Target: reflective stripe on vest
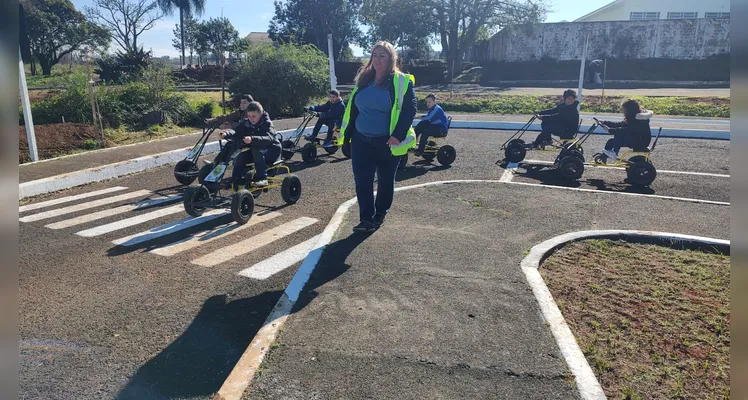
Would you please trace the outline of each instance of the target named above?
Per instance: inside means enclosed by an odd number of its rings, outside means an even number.
[[[415,85],[415,79],[412,75],[400,73],[396,73],[393,82],[395,93],[395,99],[391,113],[390,130],[390,135],[393,134],[402,110],[402,104],[409,80]],[[343,118],[340,130],[340,136],[338,139],[338,145],[343,145],[346,131],[350,120],[350,112],[354,97],[358,90],[358,86],[355,86],[349,98]],[[403,146],[392,150],[392,155],[399,156],[406,154],[408,149],[416,146],[415,136],[415,132],[411,124],[405,137],[412,136],[414,140],[407,146]]]

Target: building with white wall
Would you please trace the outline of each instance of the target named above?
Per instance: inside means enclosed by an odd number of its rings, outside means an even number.
[[[574,21],[575,22],[613,21],[632,20],[682,19],[705,18],[729,18],[730,10],[730,0],[616,0]]]

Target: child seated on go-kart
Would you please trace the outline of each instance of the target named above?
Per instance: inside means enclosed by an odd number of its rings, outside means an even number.
[[[322,126],[324,125],[328,127],[327,135],[322,147],[331,147],[335,146],[332,142],[334,126],[337,121],[342,118],[346,108],[338,90],[333,89],[329,93],[329,100],[326,104],[319,105],[306,108],[311,111],[318,112],[318,120],[313,129],[313,132],[304,138],[310,141],[315,138],[316,138]]]
[[[253,186],[268,186],[267,175],[267,165],[275,162],[281,154],[281,144],[270,117],[259,102],[253,101],[246,106],[246,118],[237,127],[234,131],[225,131],[221,133],[221,138],[234,140],[238,147],[250,147],[251,151],[245,151],[239,154],[234,161],[234,166],[231,180],[233,184],[240,185],[242,179],[247,171],[247,165],[254,161],[255,173],[253,179]]]
[[[626,101],[622,104],[624,119],[622,122],[600,121],[600,125],[608,132],[615,136],[608,140],[603,151],[605,163],[609,162],[614,163],[618,157],[618,153],[621,147],[629,147],[633,149],[640,148],[645,148],[649,146],[651,140],[650,119],[653,115],[653,112],[642,108],[636,100],[631,99]]]
[[[414,128],[416,136],[420,138],[419,145],[413,153],[420,156],[424,151],[430,137],[437,137],[444,136],[448,128],[448,119],[443,109],[436,102],[436,98],[435,94],[431,93],[425,97],[428,110],[427,114],[421,117],[421,121]]]
[[[552,143],[552,133],[558,136],[562,139],[573,139],[578,129],[579,117],[577,95],[574,90],[566,90],[563,94],[563,101],[553,108],[537,112],[537,118],[542,121],[541,125],[542,131],[532,144],[532,147],[538,148]]]
[[[243,119],[246,119],[246,111],[247,107],[250,103],[254,101],[252,96],[248,94],[243,94],[245,95],[238,96],[239,100],[239,109],[232,113],[227,115],[222,115],[203,121],[207,124],[211,124],[217,122],[221,124],[230,124],[231,129],[235,129]]]

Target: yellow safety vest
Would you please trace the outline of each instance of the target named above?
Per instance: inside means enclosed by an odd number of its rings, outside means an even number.
[[[395,92],[395,99],[391,113],[390,128],[389,135],[393,134],[402,110],[402,104],[409,80],[415,86],[415,76],[398,72],[395,75],[393,81]],[[349,98],[343,118],[338,141],[339,146],[343,145],[345,134],[350,118],[351,109],[354,97],[358,90],[358,86],[355,86]],[[394,156],[401,156],[407,154],[409,148],[414,148],[417,144],[415,138],[415,131],[410,123],[408,132],[406,136],[412,136],[413,140],[406,146],[401,146],[390,150]]]

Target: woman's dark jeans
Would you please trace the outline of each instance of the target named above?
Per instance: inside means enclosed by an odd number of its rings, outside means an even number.
[[[373,222],[375,214],[385,216],[392,204],[394,196],[395,176],[400,158],[392,155],[387,142],[390,136],[374,137],[366,137],[355,131],[351,143],[351,154],[353,171],[360,214],[360,222]],[[376,200],[374,194],[374,182],[375,172],[377,177],[378,184]]]

